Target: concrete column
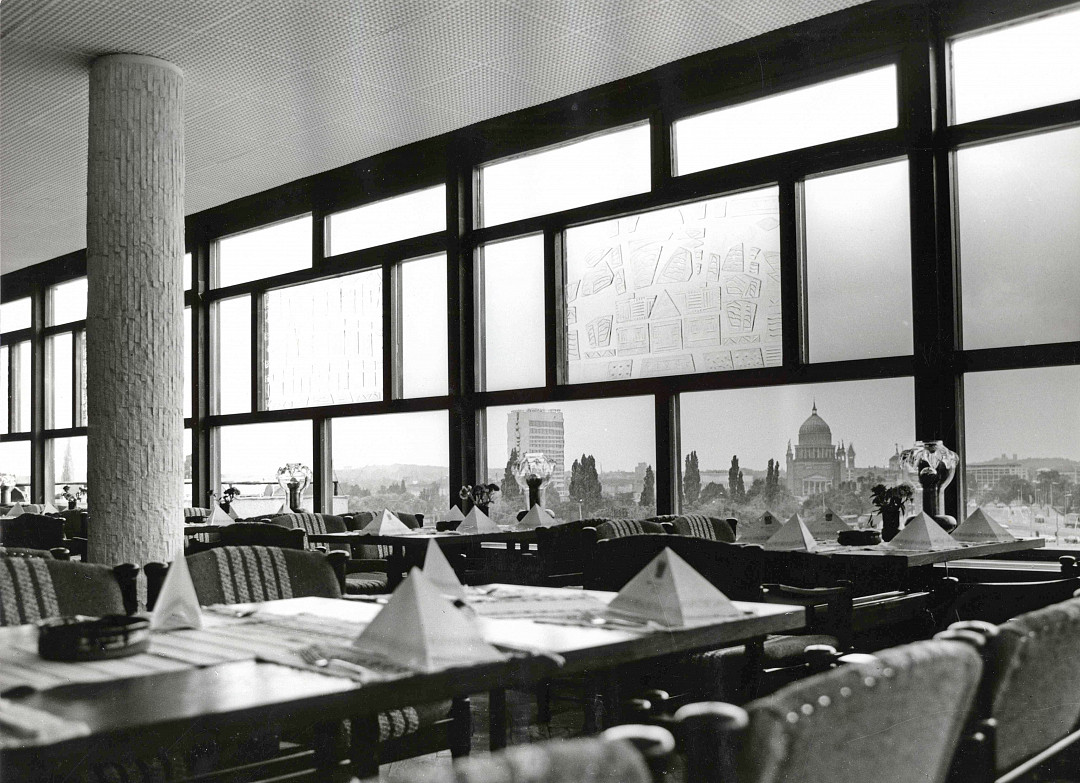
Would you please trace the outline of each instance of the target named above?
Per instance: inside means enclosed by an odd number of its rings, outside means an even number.
[[[183,138],[183,75],[174,65],[152,57],[122,54],[103,56],[94,62],[90,75],[87,216],[88,313],[87,318],[89,545],[90,561],[142,565],[151,560],[169,560],[182,552],[183,534],[183,364],[184,147]]]

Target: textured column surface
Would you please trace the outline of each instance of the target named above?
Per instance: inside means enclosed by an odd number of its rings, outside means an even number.
[[[95,562],[144,564],[151,560],[168,560],[182,551],[183,493],[183,366],[184,145],[183,140],[183,76],[175,66],[155,58],[133,55],[107,55],[94,62],[90,76],[87,223],[88,307],[87,317],[88,484],[90,513],[89,558]]]

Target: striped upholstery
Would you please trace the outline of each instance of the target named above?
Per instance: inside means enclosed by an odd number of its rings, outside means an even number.
[[[46,560],[42,558],[16,557],[2,557],[0,561],[0,625],[15,625],[34,622],[60,614],[57,595]]]
[[[731,543],[735,542],[735,536],[726,520],[714,518],[699,514],[688,514],[676,518],[672,523],[677,534]]]
[[[279,547],[221,547],[210,550],[215,557],[225,602],[230,603],[284,599],[293,597],[289,576],[282,551]]]
[[[346,593],[352,595],[367,595],[384,593],[388,592],[387,574],[382,572],[355,572],[346,575]]]
[[[304,529],[307,534],[318,534],[347,532],[347,526],[341,517],[319,513],[303,512],[294,512],[292,513],[275,515],[270,519],[270,523],[278,526],[292,528],[298,527]],[[309,544],[309,548],[316,548],[319,544]]]
[[[204,518],[209,517],[212,513],[211,509],[207,508],[191,507],[186,507],[184,510],[184,515],[185,519],[194,518]]]
[[[651,534],[663,534],[665,531],[660,523],[631,519],[607,520],[597,526],[597,540],[603,540],[634,535]]]

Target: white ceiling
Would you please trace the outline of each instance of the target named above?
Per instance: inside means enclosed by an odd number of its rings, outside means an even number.
[[[5,0],[0,7],[0,263],[5,273],[85,247],[85,192],[89,64],[96,55],[130,51],[164,58],[180,66],[186,77],[186,210],[189,214],[406,144],[614,80],[859,3],[865,0]]]

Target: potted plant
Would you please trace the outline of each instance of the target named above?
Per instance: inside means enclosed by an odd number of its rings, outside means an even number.
[[[876,484],[871,490],[873,503],[879,510],[882,520],[882,540],[888,542],[900,532],[900,516],[904,511],[908,502],[912,500],[914,496],[912,488],[907,484],[903,484],[887,487],[883,484]]]

